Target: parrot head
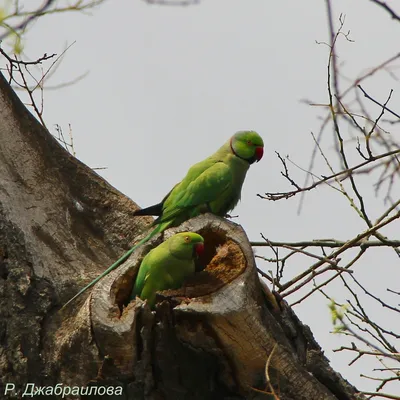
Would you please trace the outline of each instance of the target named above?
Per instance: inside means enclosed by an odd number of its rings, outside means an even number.
[[[202,236],[198,234],[191,232],[182,232],[175,235],[169,239],[170,243],[170,250],[172,254],[178,258],[192,259],[197,256],[198,257],[203,253],[204,249],[204,240]]]
[[[231,149],[234,155],[246,161],[250,164],[260,161],[263,156],[264,149],[264,145],[263,140],[257,132],[253,131],[240,131],[231,137],[230,143]]]

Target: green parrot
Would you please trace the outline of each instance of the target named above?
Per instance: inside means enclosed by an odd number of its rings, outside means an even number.
[[[187,277],[195,273],[195,263],[194,258],[201,255],[204,250],[204,238],[198,234],[191,232],[183,232],[174,235],[149,252],[144,258],[141,264],[133,289],[131,298],[133,299],[137,296],[144,300],[146,299],[151,307],[155,305],[156,292],[162,290],[179,288]]]
[[[223,217],[234,208],[240,199],[242,186],[247,172],[251,164],[260,161],[263,155],[264,144],[262,139],[256,131],[238,131],[230,139],[211,156],[191,167],[182,181],[176,185],[164,198],[160,203],[134,212],[133,216],[152,215],[159,217],[152,224],[153,230],[129,250],[105,271],[80,291],[63,306],[65,307],[101,279],[128,259],[131,254],[140,246],[159,233],[170,227],[178,226],[185,221],[206,212],[210,212],[216,215]]]

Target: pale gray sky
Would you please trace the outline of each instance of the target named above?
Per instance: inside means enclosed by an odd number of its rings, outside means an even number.
[[[241,223],[251,240],[259,240],[261,231],[270,240],[288,241],[324,238],[348,239],[367,228],[342,195],[324,186],[307,195],[301,214],[297,215],[299,198],[270,202],[258,198],[255,194],[291,189],[280,174],[281,166],[274,152],[289,156],[299,165],[307,169],[313,144],[310,132],[318,133],[325,110],[321,107],[310,107],[300,101],[305,98],[325,105],[328,101],[326,80],[329,47],[315,42],[328,42],[328,28],[324,1],[313,0],[294,1],[236,0],[202,1],[198,6],[184,7],[151,6],[140,0],[108,1],[90,16],[77,14],[45,16],[31,28],[25,44],[26,54],[34,60],[44,53],[61,53],[65,46],[75,41],[49,85],[66,82],[89,70],[88,76],[77,84],[63,89],[46,91],[44,118],[51,130],[57,123],[67,132],[71,123],[77,157],[91,167],[108,167],[99,174],[141,206],[155,204],[183,177],[190,166],[213,152],[237,130],[254,129],[262,135],[266,144],[264,159],[251,167],[242,194],[242,201],[233,214],[241,215],[235,222]],[[352,79],[396,53],[400,27],[368,0],[334,0],[336,24],[340,13],[346,14],[345,30],[351,30],[352,43],[340,40],[338,61],[346,78]],[[335,368],[360,388],[373,390],[377,384],[358,377],[360,372],[369,373],[365,360],[350,368],[346,364],[352,357],[343,353],[332,353],[332,349],[346,343],[344,338],[331,334],[332,325],[326,299],[317,294],[294,309],[302,320],[309,325]],[[396,283],[400,282],[399,259],[389,252],[371,251],[368,258],[355,267],[358,278],[371,289],[378,285],[385,291],[387,278]],[[374,96],[384,101],[391,88],[395,90],[390,104],[400,112],[399,83],[382,72],[378,77],[364,85]],[[365,193],[373,217],[377,218],[383,210],[382,199],[373,198],[369,178],[364,177]],[[339,301],[345,301],[347,294],[338,282],[328,287],[327,292]],[[398,326],[375,304],[370,305],[391,330]],[[299,265],[291,264],[286,277],[296,274],[311,264],[299,258]],[[322,144],[333,160],[332,132],[327,130]],[[319,157],[315,173],[330,174]],[[304,174],[290,166],[301,184]],[[395,238],[396,231],[392,228],[383,232]],[[260,268],[269,269],[274,267],[258,261]],[[393,126],[392,135],[399,134],[398,126]],[[257,254],[270,254],[258,248]],[[372,107],[375,117],[380,110]]]

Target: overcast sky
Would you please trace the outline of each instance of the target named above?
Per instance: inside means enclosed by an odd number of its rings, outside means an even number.
[[[327,104],[327,68],[329,48],[321,42],[329,41],[325,2],[316,0],[289,1],[237,0],[201,1],[199,5],[188,7],[151,6],[140,0],[107,1],[90,16],[78,14],[53,15],[42,19],[29,30],[24,52],[33,60],[45,53],[59,53],[75,40],[48,86],[67,82],[88,71],[88,75],[80,82],[67,88],[46,91],[44,102],[44,118],[51,131],[57,123],[67,132],[71,123],[77,157],[91,167],[108,167],[98,172],[113,185],[143,207],[156,203],[183,177],[190,166],[213,153],[236,131],[246,129],[257,130],[265,141],[265,154],[262,162],[251,166],[242,194],[242,201],[234,212],[251,240],[260,240],[260,232],[271,240],[289,241],[324,238],[348,239],[367,228],[343,196],[325,186],[306,195],[302,212],[298,215],[299,198],[271,202],[258,198],[255,194],[291,189],[280,174],[281,166],[274,151],[287,156],[307,170],[313,146],[311,132],[318,133],[326,109],[305,104],[302,99]],[[335,0],[335,24],[340,13],[346,14],[345,27],[353,41],[340,40],[338,58],[345,79],[352,79],[398,52],[400,24],[392,22],[387,14],[367,0]],[[302,320],[309,325],[335,368],[360,388],[373,390],[377,384],[358,377],[362,368],[347,367],[350,356],[343,353],[332,353],[332,349],[345,343],[340,336],[331,334],[332,326],[326,299],[318,294],[294,309]],[[400,282],[399,261],[392,253],[375,251],[355,269],[359,279],[371,289],[380,283],[384,291],[388,284],[377,279],[383,275],[393,282]],[[385,100],[391,88],[395,90],[390,105],[400,111],[400,83],[383,73],[364,86],[377,98]],[[373,219],[383,212],[382,199],[373,197],[372,192],[365,189]],[[328,293],[339,301],[346,301],[346,294],[339,282],[328,287]],[[324,148],[334,161],[331,129],[324,136]],[[288,277],[310,265],[310,260],[300,260],[298,265],[291,265]],[[370,304],[390,328],[389,315],[374,304]],[[330,174],[320,159],[315,172],[319,174]],[[302,183],[303,173],[291,165],[292,174]],[[274,266],[258,261],[259,268],[270,269]],[[398,126],[393,126],[392,135],[399,134]],[[379,108],[371,108],[376,117],[379,113]],[[257,254],[270,254],[258,248]],[[371,185],[365,177],[365,188]],[[399,1],[387,1],[391,6]]]

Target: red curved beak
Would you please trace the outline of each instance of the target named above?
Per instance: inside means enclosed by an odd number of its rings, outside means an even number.
[[[260,161],[263,156],[264,151],[263,147],[256,147],[255,152],[256,158],[258,163]]]
[[[195,244],[195,251],[197,255],[197,256],[201,256],[203,254],[204,250],[204,243],[200,243],[202,242]]]

